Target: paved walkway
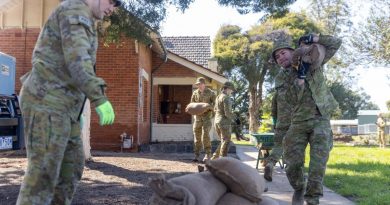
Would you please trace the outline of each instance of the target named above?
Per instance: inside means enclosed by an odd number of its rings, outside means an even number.
[[[293,192],[293,190],[290,185],[286,176],[285,170],[280,168],[278,163],[274,169],[273,177],[273,181],[271,182],[266,181],[268,189],[268,192],[264,193],[265,197],[266,196],[272,197],[273,199],[277,199],[280,205],[287,205],[291,204],[291,200]],[[245,163],[255,168],[256,164],[257,154],[258,154],[257,149],[253,146],[244,146],[236,145],[236,153],[239,159]],[[320,205],[354,205],[355,203],[329,189],[324,186],[324,196],[320,200]],[[260,163],[259,165],[259,170],[262,175],[263,173],[263,169]]]

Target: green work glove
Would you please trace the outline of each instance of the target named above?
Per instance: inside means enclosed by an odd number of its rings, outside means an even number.
[[[95,109],[97,113],[99,116],[99,124],[103,126],[104,125],[108,125],[113,124],[115,118],[115,114],[112,106],[110,102],[108,101],[106,101],[106,102],[100,105]]]

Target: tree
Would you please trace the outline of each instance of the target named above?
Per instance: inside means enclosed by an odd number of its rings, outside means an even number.
[[[373,61],[377,63],[384,64],[390,63],[390,29],[389,25],[390,19],[390,1],[386,0],[373,0],[371,6],[369,16],[364,22],[366,23],[361,23],[359,29],[354,31],[354,37],[352,40],[353,44],[358,50],[362,54],[358,57],[363,57],[369,62]]]
[[[101,34],[104,34],[106,43],[120,42],[120,37],[123,36],[134,38],[139,40],[147,44],[151,42],[151,40],[148,34],[153,31],[158,32],[162,23],[166,17],[166,10],[168,6],[172,5],[183,12],[196,0],[124,0],[125,5],[111,16],[105,19],[106,25],[105,29],[102,30]],[[296,0],[280,0],[276,1],[270,0],[218,0],[218,3],[223,6],[230,6],[236,8],[240,13],[257,12],[263,12],[267,14],[280,13],[285,12],[288,5],[292,4]]]
[[[331,83],[330,89],[333,94],[335,98],[339,103],[340,115],[335,117],[337,119],[356,119],[359,110],[375,110],[379,109],[379,106],[370,101],[370,97],[364,92],[361,89],[357,91],[353,91],[348,85],[338,82]]]
[[[288,8],[287,6],[295,2],[297,0],[277,0],[279,1],[271,0],[218,0],[219,5],[231,6],[235,8],[236,8],[239,13],[244,14],[251,12],[257,13],[258,12],[264,12],[267,14],[274,16],[278,16],[278,17],[282,16],[288,12]]]
[[[312,0],[308,12],[310,16],[322,30],[323,33],[341,38],[344,40],[339,50],[333,58],[327,63],[325,73],[328,77],[328,79],[332,79],[333,82],[337,81],[342,82],[353,81],[353,76],[352,78],[351,73],[354,69],[351,65],[358,61],[356,58],[353,58],[353,54],[354,50],[350,49],[350,44],[349,39],[351,35],[351,31],[352,21],[350,21],[351,15],[351,9],[348,4],[347,0]]]
[[[272,77],[277,71],[276,65],[270,59],[274,41],[292,41],[291,38],[296,42],[301,35],[311,32],[317,32],[320,30],[303,14],[290,13],[281,18],[269,18],[263,23],[242,34],[241,28],[233,25],[226,25],[221,27],[217,33],[213,44],[214,48],[214,55],[218,60],[220,72],[232,73],[235,70],[241,74],[248,83],[249,103],[249,130],[256,133],[259,127],[260,113],[260,109],[262,105],[263,85],[266,80],[271,81]],[[272,76],[267,79],[266,76]]]

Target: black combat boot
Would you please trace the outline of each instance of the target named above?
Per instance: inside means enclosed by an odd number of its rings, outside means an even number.
[[[274,166],[272,162],[271,162],[267,163],[267,164],[264,169],[264,178],[268,181],[272,181],[273,168]]]
[[[292,205],[303,205],[304,203],[304,196],[306,188],[306,179],[302,188],[298,190],[294,190],[294,192],[292,200]]]
[[[299,190],[295,190],[293,196],[292,201],[292,205],[303,205],[304,203],[304,194],[305,190],[303,189]]]

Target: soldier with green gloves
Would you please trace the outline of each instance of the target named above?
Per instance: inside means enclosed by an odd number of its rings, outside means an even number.
[[[212,125],[211,121],[213,116],[213,110],[209,110],[204,113],[200,115],[194,115],[193,134],[194,132],[194,152],[195,156],[193,160],[195,162],[199,162],[200,153],[203,144],[204,150],[206,154],[203,159],[203,163],[211,158],[211,149],[210,132]],[[214,92],[210,89],[206,87],[206,83],[205,78],[199,77],[195,84],[197,88],[192,94],[191,103],[207,103],[214,106],[216,96]]]
[[[293,205],[303,204],[305,199],[307,205],[314,205],[319,204],[319,199],[323,194],[323,179],[325,172],[326,166],[333,143],[333,138],[330,125],[330,117],[333,111],[337,109],[338,104],[326,84],[323,65],[334,55],[341,45],[341,39],[332,36],[311,34],[299,38],[299,44],[311,44],[315,43],[321,45],[325,48],[325,53],[323,59],[318,58],[316,63],[299,62],[297,78],[287,93],[288,99],[293,104],[293,111],[291,120],[291,124],[283,141],[284,157],[286,164],[286,174],[291,185],[294,189],[294,193],[292,201]],[[305,182],[304,173],[305,150],[308,144],[310,144],[310,159],[307,183]],[[295,52],[301,48],[296,48]]]
[[[18,205],[31,204],[35,205],[52,204],[61,204],[70,205],[78,183],[81,179],[84,165],[84,155],[82,141],[80,137],[80,118],[86,97],[94,104],[102,125],[108,125],[114,122],[115,116],[112,106],[105,95],[104,90],[106,86],[104,80],[96,76],[94,68],[98,43],[96,26],[95,22],[112,13],[122,3],[117,0],[65,0],[59,5],[48,18],[39,36],[32,55],[32,70],[22,77],[21,105],[24,121],[24,129],[28,162],[27,169],[21,187],[17,201]]]
[[[227,156],[230,140],[231,142],[231,122],[233,118],[232,101],[230,97],[235,90],[234,85],[228,81],[224,83],[224,84],[220,94],[217,96],[214,109],[215,113],[215,129],[220,139],[220,143],[213,155],[211,159],[216,159],[220,157],[224,157]]]
[[[291,63],[291,57],[294,50],[289,43],[285,42],[275,42],[275,45],[272,54],[274,60],[281,68],[275,79],[275,93],[272,100],[272,116],[274,127],[274,145],[269,156],[266,159],[266,165],[264,169],[264,178],[268,181],[272,181],[272,177],[273,169],[275,165],[280,159],[283,153],[283,149],[282,145],[283,139],[286,134],[291,122],[292,105],[289,101],[286,96],[288,90],[294,82],[297,75],[297,72],[292,68]]]

